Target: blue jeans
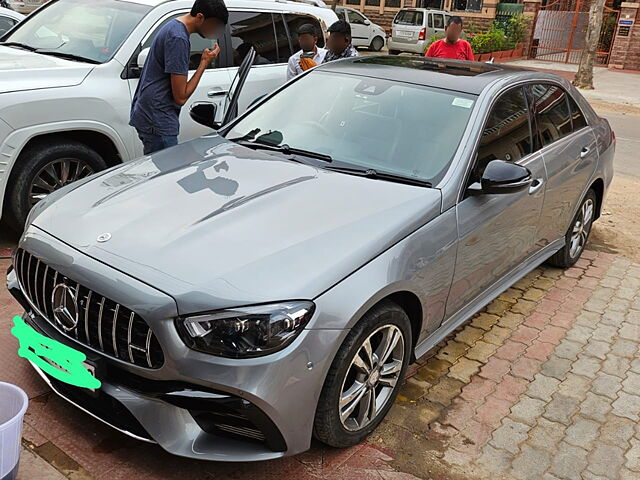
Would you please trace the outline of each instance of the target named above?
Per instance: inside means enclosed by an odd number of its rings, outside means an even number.
[[[138,135],[143,144],[144,148],[144,154],[149,155],[156,152],[174,146],[178,144],[178,136],[167,136],[150,134],[139,132],[138,131]]]

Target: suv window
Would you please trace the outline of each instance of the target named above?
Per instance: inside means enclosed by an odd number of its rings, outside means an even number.
[[[424,18],[422,11],[401,10],[394,19],[394,23],[399,25],[422,26]]]
[[[11,29],[17,22],[11,18],[2,16],[0,16],[0,36],[2,35]]]
[[[273,64],[286,62],[290,55],[288,40],[286,44],[281,44],[281,39],[276,39],[274,20],[271,13],[259,12],[229,12],[229,25],[234,66],[239,66],[253,45],[256,52],[256,65]],[[281,48],[284,53],[280,55]]]
[[[428,28],[433,28],[433,14],[429,14],[428,17],[428,25],[427,23]]]
[[[549,84],[536,84],[531,87],[533,95],[534,109],[536,117],[538,142],[541,147],[548,145],[572,132],[571,116],[566,94],[563,89],[557,86]]]
[[[443,29],[445,28],[444,17],[442,14],[433,14],[434,22],[434,28]]]
[[[318,39],[317,43],[318,47],[324,47],[325,43],[324,35],[319,21],[314,17],[309,15],[295,14],[285,14],[285,20],[287,24],[288,30],[291,36],[291,42],[294,53],[300,50],[299,42],[297,35],[297,31],[300,26],[304,24],[313,24],[318,34]]]
[[[571,113],[572,121],[572,130],[575,131],[587,126],[587,122],[585,118],[574,99],[569,95],[567,95],[569,101]]]
[[[352,10],[347,10],[347,18],[349,23],[355,24],[359,24],[364,25],[365,21],[365,17],[358,13]]]
[[[494,105],[489,115],[483,131],[478,153],[477,169],[475,173],[479,177],[488,163],[492,160],[497,159],[516,162],[532,152],[532,147],[530,123],[530,117],[525,96],[521,86],[505,92]]]
[[[190,53],[189,70],[196,70],[201,60],[203,50],[206,48],[211,48],[213,45],[211,40],[205,39],[198,34],[195,33],[190,36],[190,44],[191,46]],[[163,27],[169,22],[183,15],[186,12],[180,12],[172,15],[164,20],[145,41],[142,45],[142,49],[149,48],[159,31]],[[207,67],[208,69],[219,68],[221,65],[221,60],[219,55],[218,58]],[[221,51],[223,47],[223,36],[220,36],[219,40]]]

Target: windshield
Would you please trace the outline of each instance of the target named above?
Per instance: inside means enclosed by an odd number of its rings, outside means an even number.
[[[134,28],[150,9],[148,6],[116,0],[58,0],[29,17],[7,36],[3,38],[3,42],[18,43],[27,48],[44,53],[69,57],[73,56],[94,62],[103,63],[110,60]]]
[[[423,11],[403,10],[399,12],[394,20],[394,24],[404,25],[419,26],[423,25]]]
[[[331,157],[333,167],[338,165],[387,172],[427,181],[435,185],[444,175],[457,149],[470,116],[475,100],[473,95],[379,79],[317,71],[299,79],[240,120],[224,134],[229,140],[240,139],[310,151]],[[315,161],[323,168],[326,163]]]

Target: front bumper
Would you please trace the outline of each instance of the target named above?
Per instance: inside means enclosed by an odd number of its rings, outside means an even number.
[[[39,371],[55,392],[67,400],[120,431],[139,439],[156,442],[172,454],[194,458],[221,461],[256,461],[296,454],[309,448],[317,402],[326,373],[345,332],[341,330],[306,330],[286,349],[270,356],[244,360],[220,358],[190,350],[180,340],[174,326],[175,304],[171,298],[74,250],[32,226],[21,241],[21,247],[58,271],[116,301],[139,310],[158,338],[164,352],[164,364],[155,370],[129,364],[88,347],[69,337],[43,317],[23,295],[14,272],[9,273],[8,288],[26,310],[25,321],[41,333],[81,351],[98,364],[97,375],[103,384],[97,393],[64,384]]]

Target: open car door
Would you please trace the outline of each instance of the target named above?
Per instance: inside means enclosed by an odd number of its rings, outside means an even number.
[[[256,57],[255,49],[251,47],[242,62],[230,87],[225,100],[222,115],[217,110],[217,106],[212,103],[202,103],[194,104],[190,110],[190,115],[193,120],[201,124],[217,130],[231,121],[238,116],[238,104],[241,92]],[[222,120],[218,121],[219,117]]]

